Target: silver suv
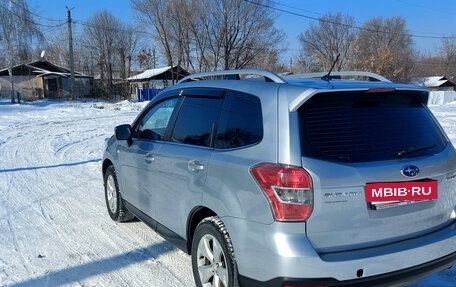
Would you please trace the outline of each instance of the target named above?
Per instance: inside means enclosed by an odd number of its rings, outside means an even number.
[[[367,73],[360,75],[372,81],[341,79],[347,75],[354,78],[356,74],[342,73],[305,75],[285,78],[263,70],[235,70],[191,75],[157,95],[139,115],[133,123],[116,127],[114,136],[108,139],[102,167],[108,213],[114,221],[124,221],[137,217],[191,256],[196,286],[406,286],[424,276],[452,266],[456,261],[456,154],[454,148],[427,106],[428,91],[421,87],[395,84],[378,75]]]

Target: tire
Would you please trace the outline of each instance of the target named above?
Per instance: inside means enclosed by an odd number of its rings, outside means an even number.
[[[235,259],[232,243],[226,228],[222,221],[217,217],[209,217],[200,222],[196,228],[192,242],[191,256],[194,279],[197,287],[216,287],[238,287],[236,260]]]
[[[104,175],[104,183],[105,197],[107,209],[110,216],[112,220],[119,222],[123,222],[128,221],[134,218],[134,215],[126,209],[124,205],[119,191],[119,187],[115,170],[111,164],[107,169]]]

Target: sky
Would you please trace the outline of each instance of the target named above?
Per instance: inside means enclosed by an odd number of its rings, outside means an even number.
[[[440,37],[447,37],[456,36],[456,1],[450,0],[433,1],[429,0],[380,0],[376,1],[356,0],[273,0],[278,16],[276,23],[277,28],[283,30],[288,37],[284,46],[288,47],[287,55],[297,56],[300,47],[297,39],[298,35],[307,29],[311,23],[317,23],[315,19],[329,13],[334,14],[339,12],[353,16],[358,26],[375,17],[389,18],[395,16],[403,16],[407,21],[407,28],[410,34],[414,35],[413,39],[420,53],[429,54],[435,53],[442,43]],[[59,19],[66,20],[67,12],[67,7],[71,10],[73,21],[84,21],[96,12],[106,10],[126,22],[134,22],[134,16],[135,12],[131,9],[129,0],[29,0],[30,6],[36,14],[44,18]]]

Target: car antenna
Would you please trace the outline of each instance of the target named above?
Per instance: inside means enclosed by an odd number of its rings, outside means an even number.
[[[327,75],[324,76],[320,79],[325,80],[329,82],[331,78],[330,79],[330,75],[335,65],[338,61],[340,56],[340,54],[339,52],[329,71]]]

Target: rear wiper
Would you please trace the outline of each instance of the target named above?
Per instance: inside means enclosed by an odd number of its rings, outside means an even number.
[[[403,156],[417,152],[426,150],[431,149],[437,146],[436,144],[432,144],[434,145],[430,145],[419,147],[414,147],[404,150],[398,152],[395,154],[399,157],[403,157]]]

